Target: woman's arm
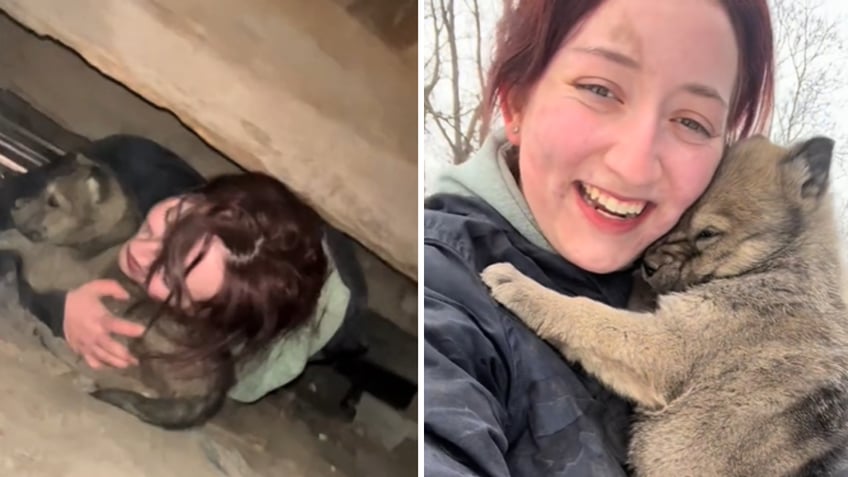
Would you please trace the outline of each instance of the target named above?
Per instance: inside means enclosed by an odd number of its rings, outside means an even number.
[[[53,290],[45,292],[36,292],[21,274],[21,257],[14,252],[2,251],[0,255],[0,269],[8,273],[14,272],[17,282],[20,305],[48,327],[55,336],[66,340],[71,349],[81,355],[92,368],[98,368],[105,364],[122,368],[135,363],[135,358],[131,356],[126,347],[111,338],[113,333],[133,337],[140,336],[144,331],[144,326],[113,316],[103,304],[101,299],[106,296],[124,300],[128,298],[126,291],[114,280],[94,280],[70,291]]]
[[[438,229],[424,240],[424,390],[425,476],[461,476],[555,475],[567,476],[599,475],[626,476],[623,466],[629,417],[627,404],[613,397],[593,380],[573,369],[545,343],[495,302],[479,276],[479,270],[493,261],[526,260],[525,256],[494,235],[483,237],[479,226],[474,232],[476,241],[467,240],[467,235]],[[480,245],[489,246],[498,253],[489,252]],[[538,269],[536,277],[545,279]]]
[[[429,245],[425,247],[424,304],[424,442],[425,476],[506,476],[510,474],[505,457],[508,447],[505,426],[509,419],[506,409],[506,392],[510,378],[507,364],[502,360],[506,355],[481,327],[498,327],[497,313],[482,319],[448,295],[455,293],[481,293],[479,280],[470,268],[456,256]]]

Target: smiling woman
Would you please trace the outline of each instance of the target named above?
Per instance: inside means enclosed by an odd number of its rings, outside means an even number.
[[[324,225],[320,217],[279,181],[265,174],[245,173],[216,178],[198,190],[160,203],[149,212],[145,225],[122,248],[118,264],[138,260],[141,272],[135,281],[145,284],[152,297],[182,308],[194,334],[190,346],[196,352],[240,349],[249,352],[261,349],[273,339],[297,329],[310,319],[329,271],[327,258],[322,247]]]
[[[521,0],[509,3],[499,26],[496,49],[488,79],[486,121],[498,107],[507,126],[492,133],[472,159],[443,173],[424,207],[425,475],[626,475],[629,405],[565,361],[491,298],[478,273],[491,263],[508,262],[540,284],[568,295],[581,295],[619,308],[626,305],[633,263],[648,245],[667,232],[708,186],[728,142],[760,131],[769,119],[772,102],[772,39],[766,0],[686,0],[659,2],[652,0]]]
[[[705,188],[717,166],[732,115],[726,98],[733,97],[740,57],[732,24],[717,1],[695,7],[686,2],[653,6],[649,16],[639,1],[604,2],[595,14],[568,34],[566,43],[555,52],[530,93],[521,85],[502,85],[498,91],[510,143],[520,147],[519,170],[523,193],[541,232],[555,250],[583,269],[604,273],[620,269],[673,224]],[[637,216],[621,218],[601,204],[622,201],[642,210]],[[669,48],[668,37],[683,38],[698,35],[698,40]],[[588,185],[603,202],[589,202],[584,193]]]
[[[322,249],[323,223],[319,216],[279,181],[265,174],[245,173],[218,177],[195,191],[162,201],[152,208],[136,234],[122,246],[118,256],[118,264],[122,271],[135,282],[145,285],[151,297],[183,310],[193,332],[190,348],[198,353],[208,353],[230,348],[253,350],[261,349],[272,339],[298,328],[308,320],[315,307],[328,271],[326,255]]]

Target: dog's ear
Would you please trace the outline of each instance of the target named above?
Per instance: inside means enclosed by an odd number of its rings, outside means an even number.
[[[810,139],[795,147],[784,160],[782,165],[790,180],[785,183],[796,189],[795,193],[800,194],[801,199],[805,201],[811,200],[816,202],[827,192],[829,183],[829,175],[835,143],[833,139],[821,135]]]
[[[85,180],[86,190],[92,202],[96,204],[103,202],[108,198],[111,192],[110,188],[109,173],[100,166],[92,162],[90,166],[88,167],[89,173]]]

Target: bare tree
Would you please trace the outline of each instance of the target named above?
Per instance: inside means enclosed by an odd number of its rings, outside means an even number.
[[[794,0],[772,0],[771,8],[775,27],[775,37],[777,76],[777,102],[772,124],[772,138],[783,143],[792,143],[809,134],[817,132],[833,131],[835,124],[831,117],[836,105],[832,103],[834,86],[840,83],[840,73],[836,62],[843,61],[840,57],[843,50],[843,40],[840,35],[838,20],[827,16],[820,3]]]
[[[834,176],[841,219],[844,232],[848,223],[848,206],[845,193],[840,190],[848,186],[848,172],[844,163],[847,137],[835,120],[847,103],[839,94],[846,63],[844,58],[845,42],[841,28],[842,20],[824,9],[820,0],[771,0],[771,10],[775,31],[777,88],[775,109],[770,132],[772,139],[784,145],[788,145],[813,135],[828,135],[836,140]]]
[[[425,77],[423,89],[424,135],[435,135],[437,141],[446,144],[449,151],[449,160],[456,164],[465,161],[481,143],[481,117],[484,80],[483,32],[491,29],[481,26],[480,0],[427,0],[426,10],[422,27],[430,29],[430,56],[426,59],[424,67]]]

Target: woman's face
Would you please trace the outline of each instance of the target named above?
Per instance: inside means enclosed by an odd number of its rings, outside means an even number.
[[[579,267],[602,274],[627,267],[652,242],[667,232],[705,189],[720,162],[728,113],[737,74],[738,51],[730,21],[718,2],[701,0],[608,0],[573,31],[551,61],[543,75],[524,98],[513,98],[505,112],[509,140],[520,147],[519,166],[522,191],[542,232],[558,252]],[[518,124],[518,134],[511,129]]]
[[[171,198],[160,202],[151,209],[136,235],[124,244],[119,253],[118,260],[119,266],[123,273],[138,284],[143,285],[152,264],[159,254],[162,247],[162,242],[167,226],[192,206],[187,202],[181,202],[179,198]],[[223,243],[218,237],[214,237],[206,254],[186,276],[186,290],[193,301],[203,301],[212,298],[222,287],[225,275],[225,266],[228,253]],[[166,300],[171,290],[160,271],[153,276],[147,293],[153,298],[160,301]],[[199,240],[191,250],[185,261],[187,266],[198,256],[203,243]]]

